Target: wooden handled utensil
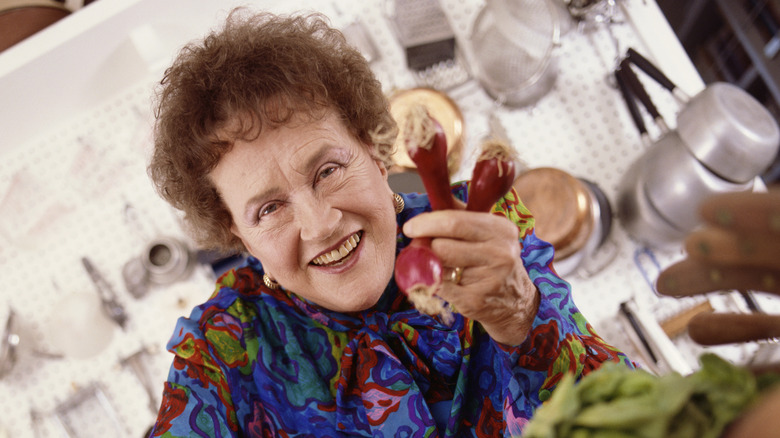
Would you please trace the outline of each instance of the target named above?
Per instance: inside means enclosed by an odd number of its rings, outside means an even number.
[[[692,318],[688,326],[689,335],[696,342],[703,345],[717,345],[768,339],[780,337],[780,316],[764,314],[710,313],[701,313]]]

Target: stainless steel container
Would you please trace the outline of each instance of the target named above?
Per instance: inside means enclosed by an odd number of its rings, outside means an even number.
[[[677,129],[681,138],[691,152],[700,162],[714,173],[727,180],[740,183],[748,182],[759,175],[771,165],[777,154],[780,143],[780,129],[769,111],[750,95],[739,87],[728,83],[718,82],[708,86],[701,92],[693,97],[679,113],[677,119]]]

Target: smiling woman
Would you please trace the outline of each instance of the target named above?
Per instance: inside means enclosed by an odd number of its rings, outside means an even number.
[[[387,165],[397,131],[386,100],[365,59],[319,16],[282,17],[236,10],[221,29],[186,47],[167,71],[159,89],[154,155],[148,170],[162,197],[184,212],[193,236],[206,248],[249,253],[248,263],[221,276],[213,296],[179,321],[168,346],[174,357],[153,436],[395,436],[402,434],[433,437],[519,435],[536,408],[546,399],[566,372],[581,376],[610,360],[632,366],[629,360],[598,337],[573,304],[568,284],[552,270],[553,248],[533,234],[534,219],[511,191],[486,214],[460,209],[432,212],[428,197],[420,194],[394,194],[389,187]],[[452,274],[437,293],[457,308],[451,321],[419,312],[400,291],[393,276],[395,259],[413,238],[430,239],[432,250]],[[452,194],[466,205],[469,182],[453,185]]]
[[[297,115],[287,124],[263,134],[251,141],[236,141],[209,175],[233,217],[232,231],[241,241],[250,254],[262,261],[265,272],[286,289],[294,291],[316,304],[333,310],[347,312],[364,310],[377,302],[392,276],[396,228],[393,197],[387,182],[387,171],[382,161],[373,157],[369,148],[354,138],[333,110],[326,110],[323,116]]]

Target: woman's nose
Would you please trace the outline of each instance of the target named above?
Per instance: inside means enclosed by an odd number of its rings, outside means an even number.
[[[297,210],[296,219],[298,223],[302,240],[321,240],[330,236],[335,232],[342,215],[341,211],[331,206],[330,202],[312,197],[301,204]]]

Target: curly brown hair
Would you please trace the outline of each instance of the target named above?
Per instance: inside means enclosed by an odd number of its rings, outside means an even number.
[[[387,163],[398,131],[386,99],[367,62],[358,51],[351,47],[339,31],[330,27],[325,17],[318,15],[279,16],[266,13],[253,14],[244,9],[236,9],[230,13],[223,28],[210,33],[201,41],[189,44],[182,49],[158,85],[154,149],[148,172],[159,194],[174,207],[183,211],[190,234],[200,246],[225,252],[245,251],[243,243],[229,231],[234,220],[208,175],[237,140],[251,140],[260,135],[262,131],[283,125],[299,112],[313,116],[325,108],[333,109],[341,116],[352,135],[370,148],[373,155]]]

